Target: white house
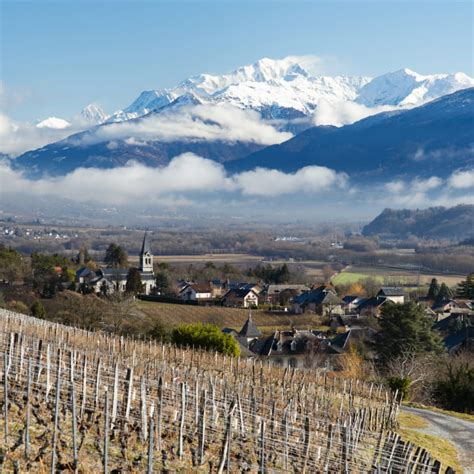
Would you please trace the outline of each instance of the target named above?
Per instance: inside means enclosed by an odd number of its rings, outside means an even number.
[[[388,300],[392,301],[393,303],[402,304],[405,302],[405,294],[403,290],[399,288],[391,287],[382,287],[378,293],[377,292],[377,297],[384,297]]]
[[[179,297],[185,301],[194,301],[210,299],[212,298],[212,289],[210,285],[206,284],[189,283],[180,290]]]

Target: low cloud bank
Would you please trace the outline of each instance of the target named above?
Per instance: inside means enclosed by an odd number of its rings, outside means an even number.
[[[314,124],[318,126],[327,125],[341,126],[351,124],[364,118],[384,112],[395,110],[400,110],[400,107],[392,106],[387,106],[367,107],[361,104],[349,101],[339,101],[337,102],[320,99],[314,114],[313,119]]]
[[[456,170],[446,179],[442,179],[436,176],[434,176],[424,179],[416,178],[410,181],[397,180],[389,182],[384,185],[384,190],[388,192],[389,196],[384,199],[389,207],[400,206],[412,208],[416,207],[443,206],[453,206],[459,204],[474,204],[474,170]]]
[[[234,142],[239,141],[250,142],[265,145],[280,143],[293,137],[292,133],[280,132],[272,126],[261,119],[260,115],[255,111],[239,109],[229,105],[222,104],[220,105],[206,105],[184,106],[169,112],[149,115],[139,119],[123,122],[106,124],[79,137],[71,137],[70,142],[74,145],[87,145],[106,141],[125,140],[133,140],[135,144],[157,141],[166,142],[181,140],[185,141],[202,140],[214,141],[218,140]]]
[[[275,196],[303,191],[315,193],[333,188],[345,188],[347,176],[325,167],[309,166],[301,169],[295,173],[284,173],[276,170],[259,168],[252,171],[228,175],[223,166],[211,160],[200,157],[189,152],[174,158],[166,167],[152,168],[133,162],[124,167],[110,169],[80,168],[62,177],[52,177],[35,180],[26,179],[20,172],[11,169],[6,162],[0,165],[0,179],[2,193],[14,193],[20,190],[24,194],[43,196],[49,195],[81,202],[92,202],[96,200],[110,204],[128,204],[140,199],[152,199],[157,201],[174,193],[183,193],[187,194],[198,193],[206,194],[218,192],[236,193],[247,196]]]

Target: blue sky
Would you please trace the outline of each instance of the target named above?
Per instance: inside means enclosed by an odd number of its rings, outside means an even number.
[[[17,120],[33,120],[51,116],[70,117],[91,101],[97,103],[110,112],[128,105],[142,90],[172,86],[188,76],[202,72],[223,73],[265,57],[278,58],[290,55],[315,55],[323,58],[321,73],[376,75],[405,67],[423,73],[463,71],[473,75],[473,2],[433,1],[361,2],[352,1],[340,2],[268,2],[165,2],[84,1],[28,2],[17,0],[13,2],[1,1],[1,76],[4,86],[3,110]]]

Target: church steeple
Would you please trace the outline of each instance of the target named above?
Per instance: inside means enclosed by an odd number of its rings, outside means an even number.
[[[140,255],[140,271],[145,272],[153,272],[153,255],[152,255],[148,239],[147,232],[145,231],[141,250]]]

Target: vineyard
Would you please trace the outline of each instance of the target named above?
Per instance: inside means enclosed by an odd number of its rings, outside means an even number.
[[[282,369],[254,360],[228,357],[218,354],[91,332],[55,324],[0,309],[1,427],[0,472],[150,473],[155,472],[332,472],[440,472],[446,469],[426,451],[403,440],[395,431],[399,406],[396,397],[386,392],[382,386],[334,377],[314,370]]]

